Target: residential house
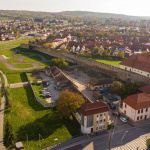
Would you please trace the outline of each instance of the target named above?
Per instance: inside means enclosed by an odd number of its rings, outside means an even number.
[[[120,63],[120,68],[128,71],[132,72],[148,77],[150,77],[150,53],[143,53],[145,54],[141,54],[129,56],[129,57]]]
[[[104,131],[102,130],[107,130],[108,122],[108,113],[110,109],[108,105],[101,101],[100,102],[88,103],[85,104],[81,106],[80,110],[81,116],[81,131],[85,134],[89,134],[95,132]]]
[[[92,90],[97,90],[98,91],[104,88],[109,88],[112,84],[112,82],[113,84],[112,79],[108,78],[106,78],[98,80],[96,78],[92,78],[89,82],[88,84],[88,88],[90,88]]]
[[[150,118],[150,94],[142,93],[139,93],[129,96],[123,100],[122,114],[123,113],[126,117],[127,115],[129,119],[134,122],[137,122],[148,119]]]
[[[144,86],[139,88],[138,90],[144,93],[150,94],[150,85],[146,85]]]

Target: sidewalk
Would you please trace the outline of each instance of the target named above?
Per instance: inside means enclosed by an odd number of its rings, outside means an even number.
[[[5,97],[3,97],[5,96],[1,97],[1,101],[0,116],[0,150],[6,150],[6,149],[3,144],[3,131],[4,119],[4,115],[5,101]],[[0,72],[3,76],[5,81],[5,86],[6,88],[8,84],[7,79],[5,74],[0,70]],[[1,88],[1,83],[0,85],[0,90]]]

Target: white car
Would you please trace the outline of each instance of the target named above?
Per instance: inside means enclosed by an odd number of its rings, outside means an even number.
[[[43,92],[47,90],[47,88],[44,88],[40,91]]]
[[[120,120],[123,122],[127,122],[127,119],[123,117],[120,117]]]

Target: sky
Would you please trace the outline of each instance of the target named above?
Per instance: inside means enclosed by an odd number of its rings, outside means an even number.
[[[25,10],[36,11],[53,12],[70,11],[74,11],[78,10],[83,11],[89,11],[98,12],[111,13],[122,14],[136,16],[150,16],[150,0],[0,0],[0,10]]]

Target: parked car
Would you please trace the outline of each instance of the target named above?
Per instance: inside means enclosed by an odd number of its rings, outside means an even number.
[[[44,88],[40,91],[43,92],[47,91],[47,88]]]
[[[120,120],[125,123],[127,122],[127,119],[123,117],[120,117]]]
[[[51,96],[50,92],[44,92],[40,95],[44,97],[47,95]]]
[[[108,89],[104,89],[99,92],[99,93],[103,93],[108,92]]]
[[[113,110],[117,109],[116,108],[116,106],[114,105],[110,105],[110,108]]]

